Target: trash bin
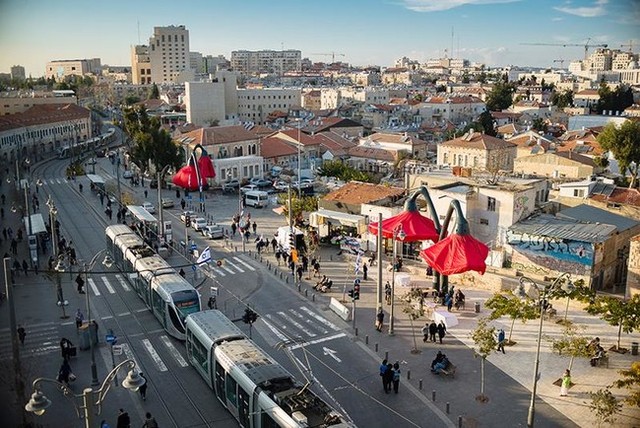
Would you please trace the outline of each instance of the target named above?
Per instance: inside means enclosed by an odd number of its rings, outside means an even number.
[[[92,340],[94,345],[96,345],[98,341],[97,338],[97,330],[94,324],[84,323],[78,330],[79,338],[79,342],[78,347],[82,350],[86,350],[90,349],[91,345],[90,340]]]
[[[639,342],[632,342],[631,349],[631,354],[635,356],[638,355]]]
[[[480,302],[475,302],[475,313],[480,313]]]

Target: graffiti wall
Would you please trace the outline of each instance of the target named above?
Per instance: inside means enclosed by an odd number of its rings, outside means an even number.
[[[555,264],[560,263],[564,265],[570,265],[575,264],[581,266],[575,266],[579,271],[589,270],[594,262],[594,247],[592,243],[564,239],[538,235],[525,234],[507,230],[507,241],[514,251],[520,253],[529,259],[542,261],[543,258],[554,259]]]

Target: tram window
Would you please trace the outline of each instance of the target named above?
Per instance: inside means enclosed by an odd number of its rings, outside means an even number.
[[[227,401],[223,400],[224,396],[225,384],[225,376],[226,374],[224,368],[220,364],[216,364],[215,368],[216,384],[216,393],[219,399],[225,402],[225,407]]]
[[[239,422],[241,426],[246,427],[250,427],[249,410],[249,396],[242,387],[238,387],[238,400],[239,404],[238,406],[239,418]]]
[[[171,321],[171,322],[174,326],[180,333],[184,333],[185,331],[183,320],[184,319],[180,318],[174,307],[170,306],[169,309],[169,313]]]
[[[154,312],[155,312],[159,315],[161,319],[164,319],[165,317],[164,302],[160,295],[157,292],[153,291],[152,294],[152,304]]]
[[[270,415],[263,411],[261,413],[261,427],[264,428],[279,428],[279,425],[272,419]]]
[[[237,407],[237,394],[236,390],[237,384],[235,380],[231,376],[227,376],[226,383],[226,392],[227,400],[233,407]]]

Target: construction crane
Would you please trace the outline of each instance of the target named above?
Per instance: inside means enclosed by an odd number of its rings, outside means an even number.
[[[588,38],[585,44],[561,43],[521,43],[521,45],[540,46],[548,46],[571,47],[584,47],[585,52],[584,57],[585,61],[588,57],[588,49],[591,47],[602,48],[606,48],[609,46],[606,44],[590,44],[591,38]]]
[[[331,52],[329,53],[311,53],[311,55],[326,56],[331,56],[332,60],[332,63],[335,63],[335,58],[336,56],[340,56],[344,57],[346,55],[342,53]]]
[[[633,53],[633,40],[630,40],[629,43],[620,45],[620,47],[628,47],[629,49],[629,53]]]

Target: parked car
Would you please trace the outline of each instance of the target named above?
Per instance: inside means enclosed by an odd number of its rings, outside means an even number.
[[[210,239],[220,239],[224,237],[224,233],[223,228],[219,225],[215,224],[213,225],[209,225],[204,228],[203,231],[204,236],[205,236]]]
[[[288,190],[289,183],[286,182],[281,180],[277,180],[273,185],[273,187],[277,190],[281,191],[285,191]]]
[[[272,186],[272,182],[268,180],[264,179],[258,179],[251,183],[252,184],[257,186],[260,188],[267,188]]]
[[[156,210],[155,211],[155,207],[152,203],[148,202],[144,202],[142,205],[142,206],[145,210],[151,214],[154,214]]]
[[[180,219],[183,224],[186,220],[187,215],[188,216],[192,219],[196,218],[195,217],[195,212],[191,211],[187,210],[189,211],[185,211],[180,215]]]
[[[192,226],[194,230],[203,233],[204,228],[207,226],[207,221],[205,218],[199,217],[195,218],[192,222]]]
[[[233,179],[222,184],[222,188],[223,192],[233,192],[237,191],[240,186],[240,184],[238,180],[237,179]]]
[[[133,177],[134,175],[133,171],[131,170],[125,170],[122,175],[123,178],[125,179],[129,179]]]
[[[173,208],[174,206],[174,202],[172,198],[161,198],[161,204],[163,208]]]
[[[258,186],[253,184],[249,184],[249,185],[244,186],[240,189],[243,195],[250,191],[255,191],[259,190],[259,188]]]

